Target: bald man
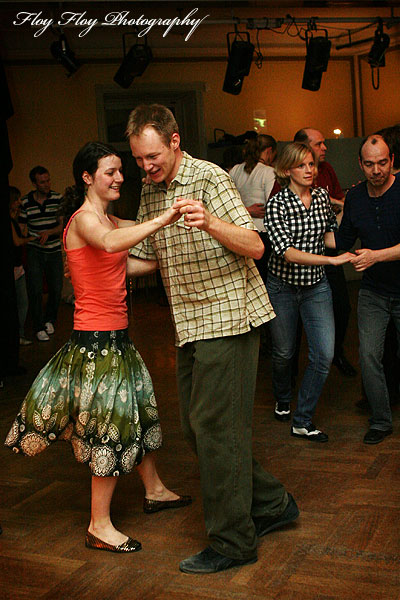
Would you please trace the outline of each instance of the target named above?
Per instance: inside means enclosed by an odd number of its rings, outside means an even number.
[[[338,233],[326,235],[327,246],[345,250],[351,249],[358,237],[361,242],[361,249],[357,250],[355,258],[351,261],[357,271],[364,272],[358,302],[358,323],[360,343],[360,358],[362,377],[371,411],[370,428],[364,436],[364,444],[376,444],[381,442],[392,433],[392,418],[388,391],[382,361],[385,334],[390,319],[392,318],[400,340],[400,181],[391,172],[393,165],[393,155],[383,137],[375,134],[365,139],[360,147],[359,164],[367,180],[352,188],[347,194],[343,217]]]
[[[331,203],[342,209],[344,202],[344,193],[342,190],[336,174],[332,166],[325,160],[326,156],[327,148],[323,134],[318,130],[310,127],[306,127],[298,131],[294,137],[294,141],[306,143],[313,149],[317,163],[318,169],[318,175],[315,181],[316,187],[321,187],[327,190],[330,196]]]

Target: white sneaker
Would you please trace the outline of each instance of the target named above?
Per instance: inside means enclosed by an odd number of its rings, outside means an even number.
[[[24,337],[20,337],[19,342],[21,346],[26,346],[32,344],[32,341]]]
[[[49,337],[45,330],[41,330],[36,333],[36,336],[39,341],[49,341],[50,338]]]
[[[55,330],[53,324],[50,322],[46,322],[45,325],[45,330],[48,335],[53,335]]]

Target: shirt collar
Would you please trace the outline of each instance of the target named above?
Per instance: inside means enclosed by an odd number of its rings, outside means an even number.
[[[319,189],[318,187],[316,188],[311,188],[311,195],[312,199],[320,195]],[[294,192],[290,188],[288,185],[285,189],[287,194],[290,195],[294,196],[298,199],[298,195]]]

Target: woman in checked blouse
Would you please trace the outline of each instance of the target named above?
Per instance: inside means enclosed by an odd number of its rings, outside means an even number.
[[[275,171],[283,189],[270,199],[266,207],[265,226],[270,238],[272,249],[268,267],[267,289],[277,317],[270,322],[273,345],[273,387],[275,399],[275,418],[287,422],[290,418],[290,403],[292,399],[291,378],[292,359],[295,352],[297,323],[300,314],[306,334],[309,351],[307,368],[299,388],[297,406],[293,416],[291,435],[318,442],[328,442],[328,436],[316,428],[312,421],[318,400],[329,371],[334,351],[334,322],[331,292],[324,270],[324,264],[338,265],[349,261],[353,254],[347,253],[336,256],[324,256],[324,233],[337,229],[336,219],[331,207],[328,193],[322,188],[312,188],[316,170],[314,153],[307,145],[297,142],[286,145],[277,162]]]

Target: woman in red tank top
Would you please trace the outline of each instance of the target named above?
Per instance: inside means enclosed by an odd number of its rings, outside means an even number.
[[[140,355],[129,338],[125,283],[128,249],[161,228],[175,222],[181,215],[172,208],[150,221],[138,225],[107,214],[108,203],[119,198],[123,178],[120,158],[112,147],[99,142],[90,142],[79,151],[73,163],[75,186],[65,192],[65,212],[71,214],[64,232],[64,244],[75,295],[74,329],[70,338],[40,372],[27,395],[6,439],[6,445],[29,456],[38,454],[53,442],[62,439],[70,442],[76,459],[90,466],[92,477],[91,518],[85,541],[87,547],[119,552],[133,552],[141,549],[140,543],[115,529],[110,518],[110,503],[119,475],[130,472],[136,465],[145,487],[144,511],[148,513],[188,505],[191,501],[190,496],[179,496],[167,489],[159,478],[151,451],[161,446],[161,431],[151,378]],[[129,259],[131,266],[136,265],[142,274],[156,269],[156,262]]]

